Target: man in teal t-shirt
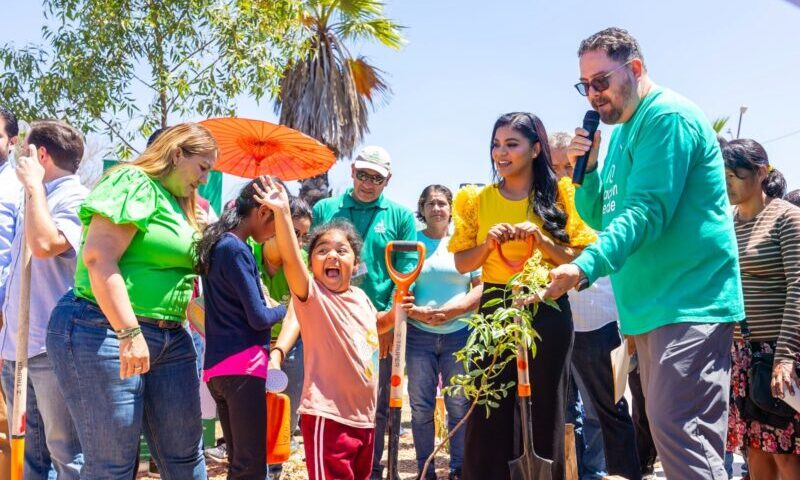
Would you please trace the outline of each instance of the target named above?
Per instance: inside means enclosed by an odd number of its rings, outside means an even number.
[[[417,237],[414,216],[410,210],[385,198],[383,192],[391,178],[391,161],[388,153],[382,147],[368,146],[359,153],[352,166],[353,187],[341,195],[319,201],[313,208],[313,226],[321,225],[335,218],[342,218],[352,223],[364,242],[357,271],[353,273],[353,284],[363,289],[378,311],[388,310],[394,286],[388,274],[385,258],[385,248],[390,241],[416,241]],[[378,401],[376,414],[375,443],[372,478],[382,479],[382,467],[380,463],[384,446],[384,435],[388,410],[389,382],[391,374],[391,362],[388,356],[380,360]],[[398,271],[406,272],[412,269],[417,259],[407,255],[399,255],[394,264]],[[392,341],[392,331],[380,336],[382,354],[390,350]]]
[[[554,269],[546,296],[557,297],[574,287],[583,288],[603,276],[610,275],[619,311],[621,331],[635,340],[652,435],[667,478],[727,480],[723,462],[727,425],[733,323],[744,318],[743,303],[736,241],[724,182],[724,166],[716,137],[702,111],[688,100],[651,82],[637,41],[624,30],[610,27],[584,40],[579,49],[581,80],[575,87],[588,99],[604,123],[618,125],[612,134],[602,171],[597,171],[599,132],[591,142],[580,128],[568,151],[571,161],[590,150],[586,178],[576,193],[576,204],[582,218],[594,228],[602,231],[596,243],[586,248],[573,262]]]

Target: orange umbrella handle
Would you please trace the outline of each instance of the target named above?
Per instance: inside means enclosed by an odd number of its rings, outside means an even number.
[[[527,260],[532,256],[533,252],[534,245],[534,241],[533,237],[528,237],[527,241],[527,245],[528,249],[526,254],[523,259],[517,260],[510,260],[504,255],[503,250],[503,246],[501,243],[497,243],[497,251],[500,258],[506,265],[516,271],[520,271],[524,266]]]

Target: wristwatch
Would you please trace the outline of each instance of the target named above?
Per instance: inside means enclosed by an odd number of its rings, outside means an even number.
[[[580,273],[580,277],[578,282],[574,289],[577,291],[581,291],[589,287],[590,283],[589,280],[583,271],[579,268]]]

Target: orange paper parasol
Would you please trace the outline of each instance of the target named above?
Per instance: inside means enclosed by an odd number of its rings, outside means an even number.
[[[262,175],[272,175],[284,181],[305,179],[325,173],[335,163],[336,157],[331,150],[316,140],[296,130],[264,121],[231,117],[208,119],[200,123],[211,131],[219,146],[219,157],[213,169],[245,178],[255,178]]]

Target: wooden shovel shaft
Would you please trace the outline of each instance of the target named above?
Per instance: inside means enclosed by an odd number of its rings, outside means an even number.
[[[11,428],[11,446],[12,450],[11,475],[11,480],[23,480],[24,451],[28,373],[28,343],[31,281],[31,253],[23,229],[21,233],[21,256],[19,266],[21,270],[21,279],[19,297],[19,313],[17,321],[17,343],[13,398],[13,404]]]

